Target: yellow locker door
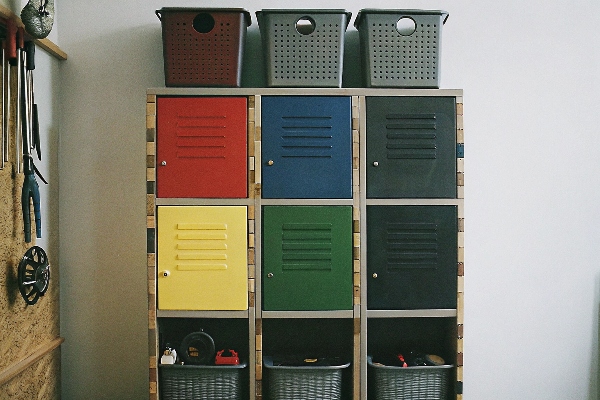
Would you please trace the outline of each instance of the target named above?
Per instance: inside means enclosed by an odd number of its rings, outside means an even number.
[[[164,310],[244,310],[248,309],[247,278],[247,208],[243,206],[159,206],[157,211],[158,257],[158,308]]]

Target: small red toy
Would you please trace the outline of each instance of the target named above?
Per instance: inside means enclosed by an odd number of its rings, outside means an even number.
[[[215,365],[239,365],[240,361],[238,355],[236,351],[230,349],[226,350],[223,349],[218,351],[215,357]]]

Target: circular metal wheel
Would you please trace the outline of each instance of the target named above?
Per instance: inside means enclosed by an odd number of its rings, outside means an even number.
[[[18,278],[19,290],[26,303],[33,306],[38,301],[39,297],[44,295],[48,287],[50,278],[50,267],[46,253],[40,246],[33,246],[27,250],[18,266]]]

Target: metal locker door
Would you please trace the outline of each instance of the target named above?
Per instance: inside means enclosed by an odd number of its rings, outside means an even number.
[[[343,310],[352,308],[353,295],[352,278],[352,208],[348,206],[264,206],[263,211],[263,252],[262,278],[263,286],[263,310]]]
[[[170,198],[186,197],[205,198],[247,198],[247,99],[243,97],[157,97],[157,197]]]
[[[247,253],[247,210],[245,206],[159,206],[157,212],[158,308],[164,310],[244,310],[248,308]]]
[[[456,106],[454,97],[366,97],[367,179],[367,198],[456,198]]]
[[[351,104],[350,97],[296,96],[263,96],[261,105],[262,109],[262,198],[352,198],[352,149]]]
[[[367,305],[369,309],[456,309],[457,275],[457,206],[367,206]]]

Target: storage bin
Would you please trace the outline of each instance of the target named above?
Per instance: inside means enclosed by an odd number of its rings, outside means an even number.
[[[242,373],[247,364],[241,363],[237,365],[211,366],[179,365],[159,365],[161,399],[166,400],[181,400],[200,399],[223,400],[242,400]]]
[[[386,366],[379,364],[373,362],[372,357],[369,356],[367,360],[369,369],[369,385],[370,391],[373,395],[375,400],[445,400],[449,398],[448,395],[450,380],[450,373],[453,367],[452,365],[403,367],[393,366]]]
[[[241,71],[244,46],[247,27],[251,24],[251,19],[248,11],[241,9],[211,8],[172,8],[168,7],[155,11],[162,24],[163,49],[165,80],[165,86],[206,86],[239,87],[241,83]]]
[[[266,370],[267,388],[268,400],[275,400],[303,399],[318,400],[334,400],[341,399],[342,393],[342,371],[350,365],[350,363],[329,365],[310,366],[278,365],[276,358],[265,356],[263,359],[263,364]]]
[[[344,35],[352,13],[341,10],[302,10],[268,9],[256,12],[258,23],[260,29],[267,74],[267,85],[273,87],[341,87],[342,81],[344,41]]]
[[[354,24],[359,32],[362,66],[362,71],[367,87],[395,87],[438,88],[440,75],[440,57],[442,25],[446,22],[448,15],[446,11],[432,10],[399,10],[363,9],[358,14]]]

